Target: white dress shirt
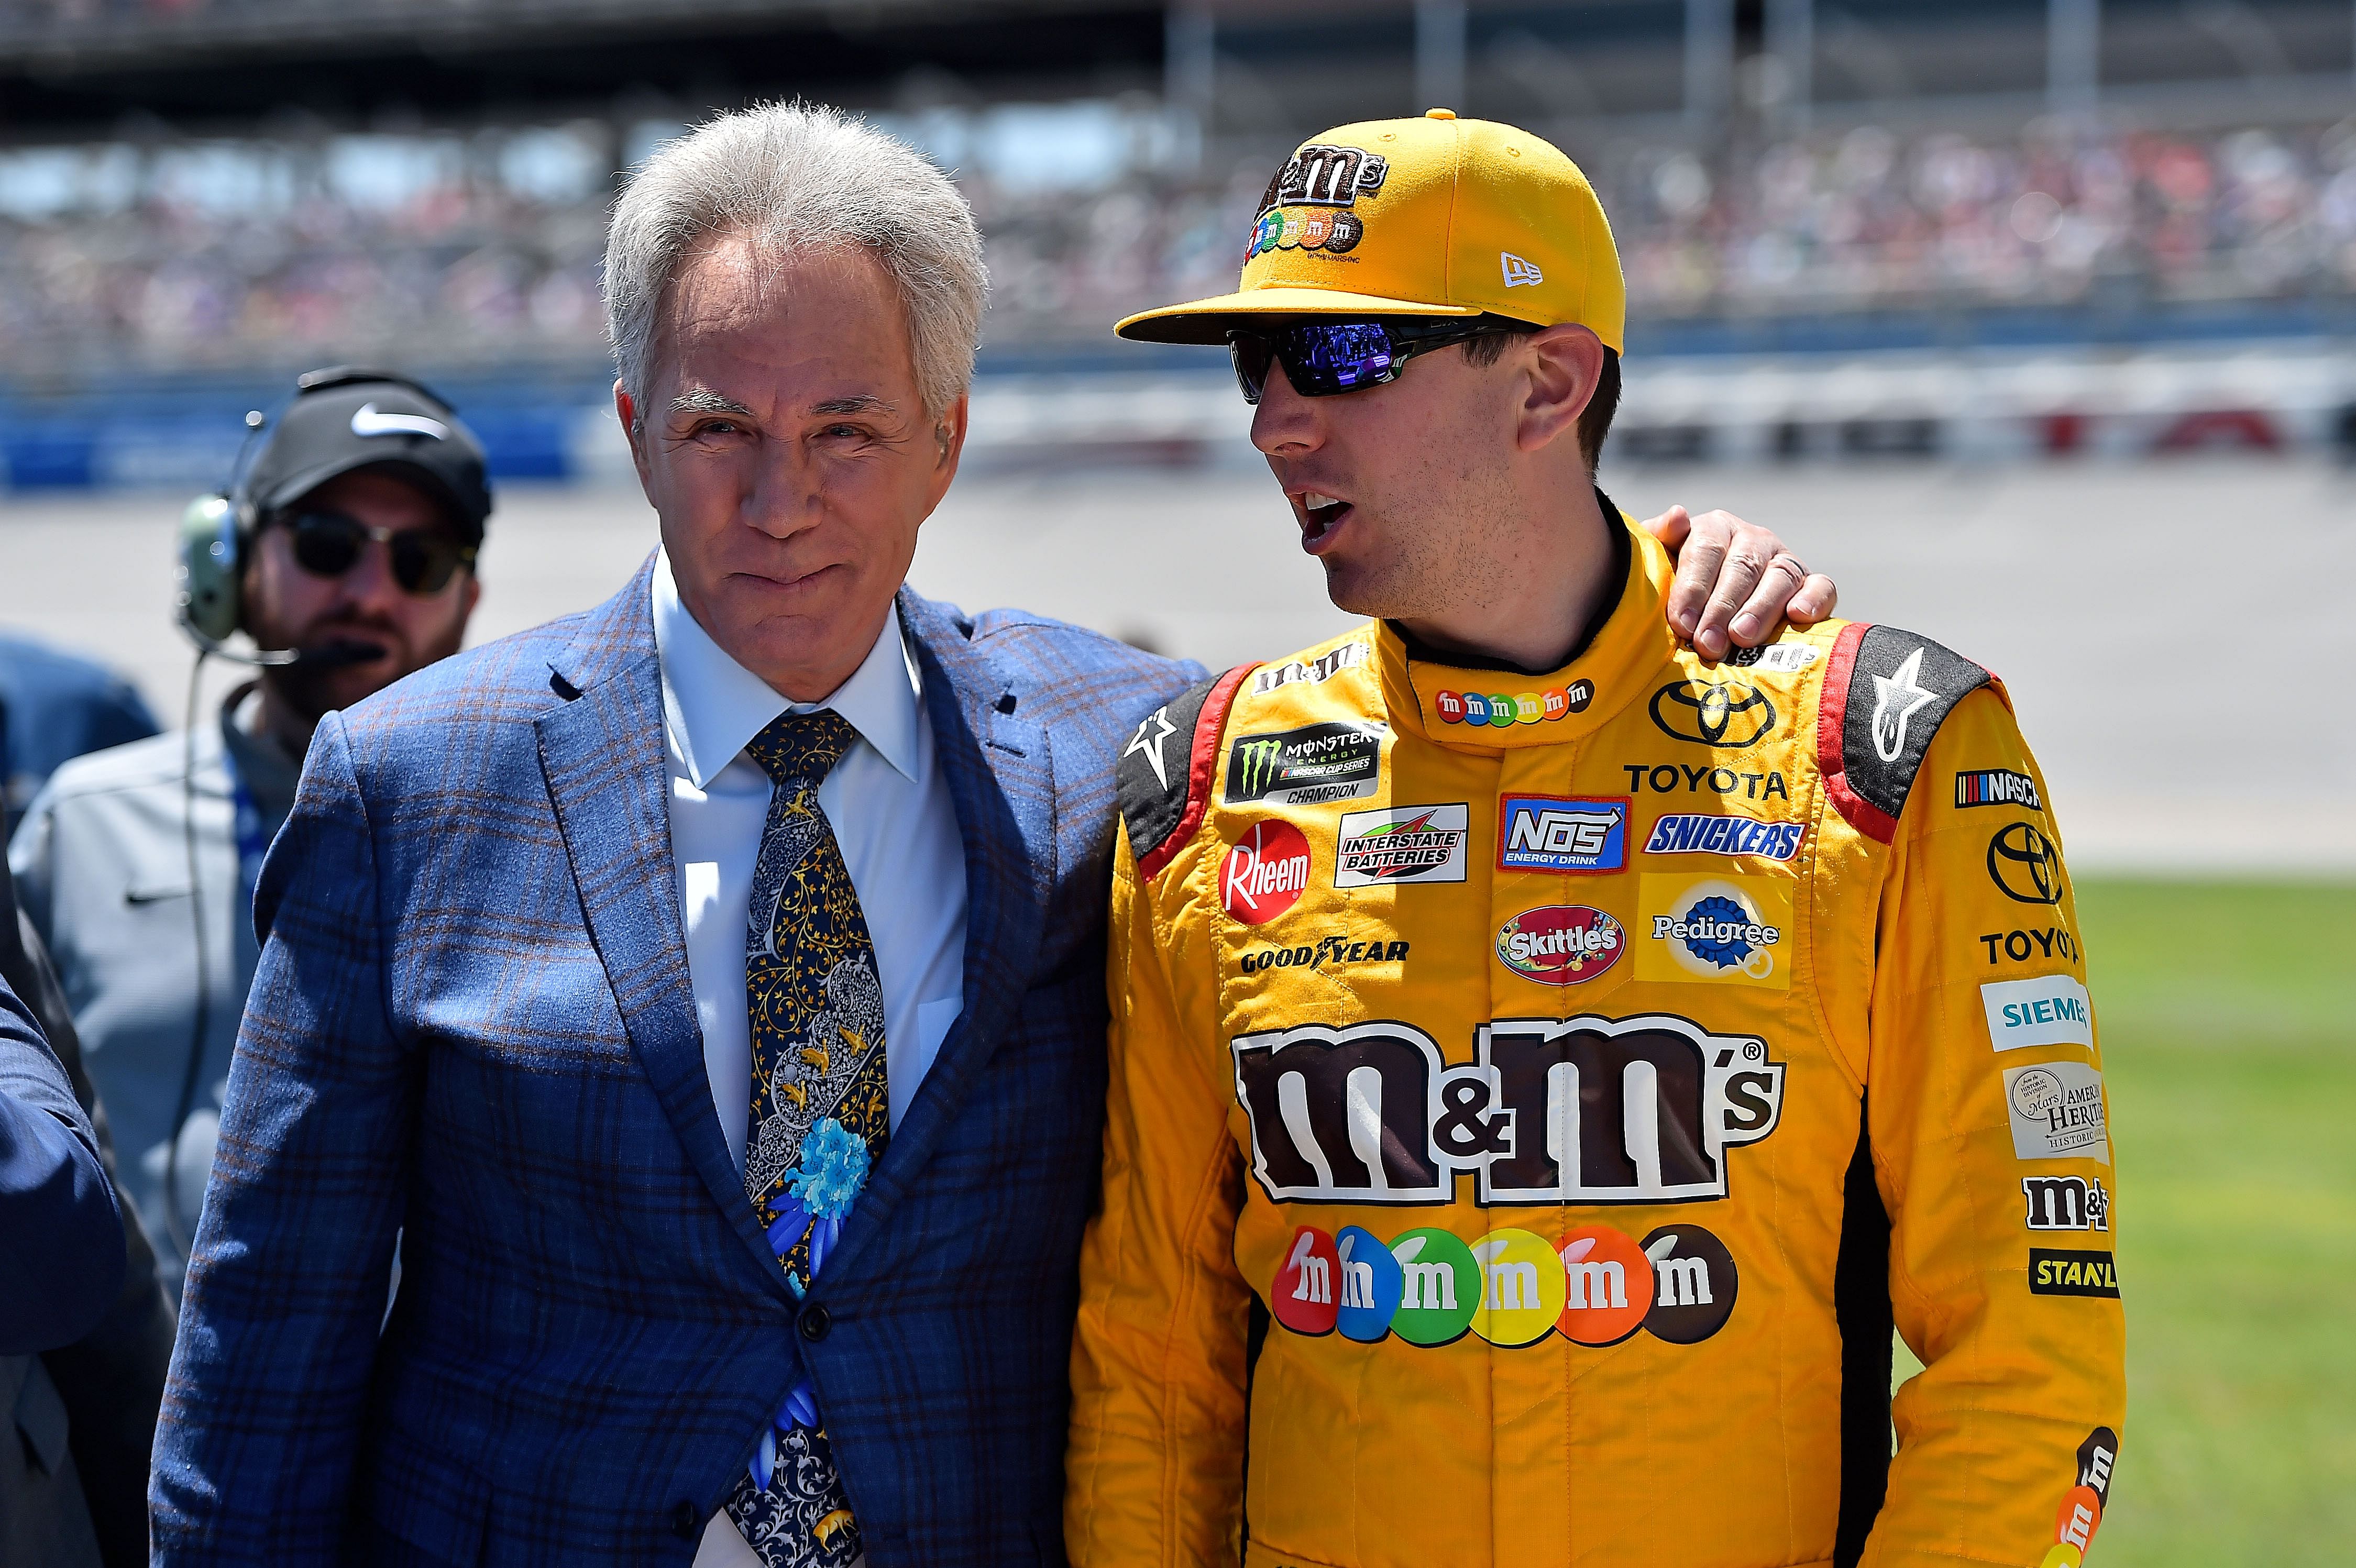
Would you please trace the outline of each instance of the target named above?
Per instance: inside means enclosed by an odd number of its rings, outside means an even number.
[[[746,980],[747,914],[753,874],[774,786],[743,748],[779,713],[833,709],[859,735],[817,791],[845,860],[873,943],[884,1008],[890,1125],[896,1130],[961,1007],[967,897],[962,839],[921,697],[921,672],[905,646],[896,613],[888,613],[870,653],[846,682],[820,703],[792,703],[724,652],[680,603],[666,554],[658,554],[650,596],[665,708],[669,812],[691,988],[702,1033],[707,1072],[724,1143],[741,1172],[745,1158],[751,1073]],[[696,1568],[758,1563],[723,1510],[709,1521]]]

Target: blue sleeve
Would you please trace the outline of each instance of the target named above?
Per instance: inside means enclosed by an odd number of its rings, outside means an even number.
[[[125,1264],[123,1232],[113,1193],[99,1157],[94,1135],[30,1010],[0,978],[0,1355],[29,1354],[70,1345],[95,1328],[122,1288]]]
[[[389,1005],[376,837],[340,717],[331,714],[318,727],[292,813],[266,859],[255,903],[264,947],[232,1057],[215,1162],[193,1251],[155,1447],[149,1495],[155,1564],[237,1563],[327,1566],[340,1558],[397,1232],[402,1222],[418,1100],[412,1051],[394,1026]]]

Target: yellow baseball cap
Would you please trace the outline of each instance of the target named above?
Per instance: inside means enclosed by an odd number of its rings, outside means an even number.
[[[1265,317],[1406,315],[1471,317],[1490,313],[1541,325],[1574,323],[1590,327],[1614,352],[1624,348],[1625,286],[1609,225],[1587,177],[1559,149],[1521,129],[1433,109],[1421,117],[1339,126],[1301,145],[1271,180],[1251,229],[1237,292],[1131,315],[1115,327],[1121,337],[1149,342],[1220,344],[1230,328]]]

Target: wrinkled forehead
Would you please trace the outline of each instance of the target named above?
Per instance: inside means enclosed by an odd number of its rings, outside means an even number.
[[[914,384],[913,357],[905,304],[888,271],[871,252],[856,245],[797,247],[738,231],[711,234],[685,251],[662,295],[655,347],[655,376],[734,360],[777,365],[854,359],[864,363],[871,375]]]

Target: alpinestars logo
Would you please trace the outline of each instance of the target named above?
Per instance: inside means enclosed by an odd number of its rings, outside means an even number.
[[[1905,752],[1909,721],[1914,713],[1935,699],[1937,694],[1917,684],[1924,650],[1918,647],[1901,663],[1891,677],[1871,677],[1877,696],[1870,724],[1877,756],[1885,763],[1896,763]]]
[[[1142,755],[1151,768],[1159,784],[1166,792],[1169,783],[1164,747],[1167,740],[1176,732],[1176,726],[1170,720],[1166,704],[1141,720],[1134,736],[1121,755]]]

